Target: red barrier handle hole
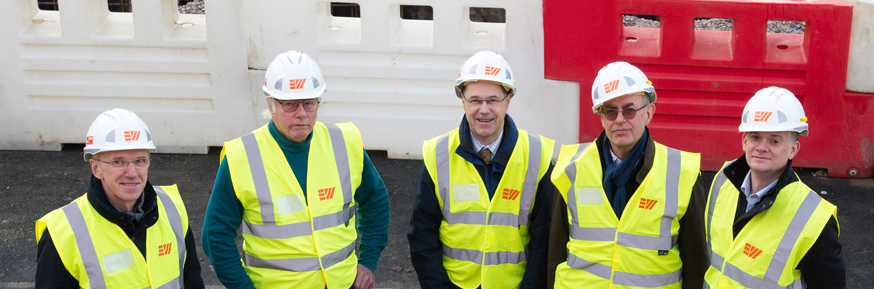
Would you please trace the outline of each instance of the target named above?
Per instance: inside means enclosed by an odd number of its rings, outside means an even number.
[[[776,48],[783,50],[788,48],[788,45],[784,44],[779,44],[781,45],[777,45]]]
[[[639,39],[637,37],[629,36],[631,37],[626,37],[626,41],[631,42],[637,42]]]

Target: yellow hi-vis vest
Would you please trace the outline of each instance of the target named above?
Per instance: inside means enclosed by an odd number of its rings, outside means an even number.
[[[526,267],[528,255],[527,246],[530,239],[528,231],[529,213],[533,205],[538,183],[548,169],[553,152],[554,142],[544,137],[529,134],[523,130],[518,130],[518,138],[502,177],[491,200],[476,167],[455,153],[460,143],[459,129],[449,133],[424,142],[423,149],[424,162],[435,186],[435,191],[443,216],[440,228],[440,239],[443,245],[443,264],[450,280],[460,288],[475,288],[481,285],[483,289],[496,288],[519,288]]]
[[[817,239],[831,217],[836,217],[836,206],[823,199],[800,181],[794,182],[781,189],[771,207],[753,217],[735,237],[733,233],[733,225],[740,192],[727,179],[723,170],[732,162],[728,162],[717,174],[711,188],[707,206],[706,231],[711,263],[705,275],[705,288],[807,288],[801,278],[801,272],[795,269],[801,260]]]
[[[50,212],[36,222],[36,238],[38,242],[47,227],[55,247],[64,265],[70,274],[79,281],[79,288],[182,288],[184,284],[183,275],[184,262],[186,257],[185,234],[188,230],[188,216],[176,186],[154,187],[158,197],[157,207],[159,216],[157,222],[146,230],[146,256],[143,256],[134,243],[120,227],[104,218],[91,206],[86,194],[63,207]]]
[[[240,138],[225,143],[222,154],[226,157],[236,196],[244,208],[242,228],[244,254],[243,260],[246,271],[256,288],[350,288],[355,280],[358,261],[355,253],[357,244],[357,207],[353,195],[360,184],[363,167],[363,147],[360,134],[352,123],[324,124],[316,121],[310,142],[306,181],[307,193],[304,193],[282,151],[266,125]]]
[[[654,156],[652,168],[638,188],[629,199],[621,219],[617,218],[603,189],[602,182],[603,175],[598,147],[591,143],[562,146],[558,161],[552,175],[552,180],[568,206],[569,241],[567,245],[568,261],[560,264],[556,270],[556,288],[681,288],[682,264],[677,245],[679,225],[678,221],[685,215],[694,185],[699,174],[700,154],[680,151],[654,142]]]

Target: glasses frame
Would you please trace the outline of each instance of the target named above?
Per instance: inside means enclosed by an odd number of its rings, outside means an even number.
[[[309,112],[313,112],[318,110],[320,103],[320,99],[316,98],[315,103],[311,109],[307,109],[305,104],[313,99],[302,100],[300,101],[290,100],[287,102],[283,102],[280,100],[273,98],[279,105],[283,111],[288,112],[292,112],[296,111],[299,107],[303,107],[304,111]],[[286,109],[286,105],[293,106],[291,110]]]
[[[634,119],[640,110],[646,109],[649,105],[649,103],[638,108],[625,108],[620,110],[618,109],[612,110],[614,109],[609,109],[610,112],[608,114],[608,109],[603,108],[603,107],[599,110],[599,114],[609,121],[615,121],[619,114],[621,112],[625,120],[630,120]]]
[[[150,158],[139,158],[129,161],[116,160],[110,161],[106,161],[95,158],[90,159],[107,164],[111,167],[115,169],[126,169],[129,165],[133,164],[134,168],[139,169],[143,169],[149,167],[150,163]],[[143,161],[143,165],[137,165],[137,161]]]
[[[463,101],[471,105],[476,106],[480,106],[484,103],[488,106],[493,106],[499,103],[501,103],[507,100],[509,95],[505,93],[503,98],[499,100],[488,98],[490,99],[475,99],[471,100],[462,94],[463,98],[462,97]]]

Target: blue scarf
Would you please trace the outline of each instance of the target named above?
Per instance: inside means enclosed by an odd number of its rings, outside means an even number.
[[[628,195],[626,191],[626,184],[632,176],[632,172],[643,155],[646,142],[648,138],[648,129],[646,129],[640,139],[635,145],[627,158],[617,165],[613,161],[610,150],[610,143],[608,138],[605,134],[603,146],[603,158],[607,165],[602,184],[605,192],[618,219],[621,219],[621,216],[628,200]]]

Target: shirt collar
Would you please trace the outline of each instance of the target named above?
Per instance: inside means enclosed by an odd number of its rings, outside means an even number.
[[[479,142],[475,137],[471,130],[470,134],[475,151],[478,152],[483,148],[485,148],[489,149],[492,153],[494,155],[496,154],[501,142],[503,135],[503,129],[502,129],[498,137],[495,141],[490,144],[485,145]]]
[[[752,195],[750,194],[751,188],[751,171],[748,171],[743,182],[741,186],[741,190],[748,198]],[[761,198],[771,189],[776,186],[778,180],[774,181],[765,187],[761,190],[753,194]]]
[[[610,152],[610,154],[612,158],[613,163],[617,165],[621,164],[623,160],[617,157],[612,151],[613,150],[609,148],[605,148],[608,149]]]

